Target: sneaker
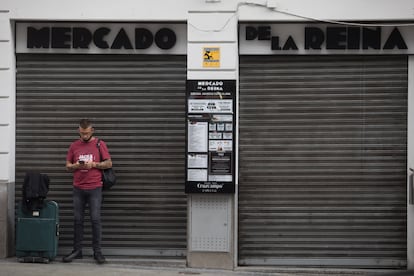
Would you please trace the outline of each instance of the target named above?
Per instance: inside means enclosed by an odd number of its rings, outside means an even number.
[[[63,257],[62,261],[65,262],[72,262],[74,258],[75,259],[81,259],[83,258],[82,253],[82,251],[80,250],[73,250],[70,254],[64,257]]]
[[[106,259],[105,258],[102,254],[101,252],[97,252],[99,253],[94,253],[94,258],[98,264],[102,264],[106,263]]]

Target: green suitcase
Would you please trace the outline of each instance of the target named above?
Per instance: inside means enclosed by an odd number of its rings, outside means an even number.
[[[16,256],[20,262],[40,262],[47,263],[54,260],[57,255],[59,232],[59,208],[57,203],[53,201],[46,201],[40,210],[28,211],[24,211],[22,202],[19,205],[17,214],[16,237]]]

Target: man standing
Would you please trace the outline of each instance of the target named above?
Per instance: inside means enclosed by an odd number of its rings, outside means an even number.
[[[102,159],[101,161],[99,151],[97,144],[98,139],[93,137],[94,129],[90,120],[86,119],[81,119],[79,126],[79,131],[80,139],[75,141],[71,144],[67,154],[66,163],[66,169],[73,173],[73,193],[74,215],[74,246],[73,251],[62,259],[63,262],[70,262],[74,259],[78,259],[82,258],[82,247],[84,224],[84,216],[86,204],[89,206],[92,230],[94,258],[99,265],[107,262],[101,252],[101,220],[102,184],[102,174],[101,170],[112,167],[112,161],[106,145],[104,141],[100,140],[100,148]]]

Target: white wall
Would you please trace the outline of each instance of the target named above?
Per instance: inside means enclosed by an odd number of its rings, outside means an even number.
[[[413,11],[414,3],[412,0],[346,0],[314,0],[310,1],[302,0],[257,0],[256,2],[264,2],[277,7],[274,11],[258,7],[254,7],[247,5],[243,5],[240,9],[240,20],[256,20],[259,18],[262,20],[287,20],[315,19],[326,20],[355,20],[359,21],[392,20],[414,20],[414,15]]]
[[[48,19],[63,20],[73,19],[78,20],[102,20],[133,21],[158,20],[162,21],[187,20],[187,11],[201,10],[206,11],[234,11],[239,10],[239,17],[241,21],[252,20],[301,20],[297,17],[283,14],[285,12],[312,18],[340,20],[414,20],[413,10],[414,2],[410,0],[303,0],[248,0],[244,1],[236,0],[177,0],[173,1],[167,0],[125,0],[119,1],[97,0],[77,0],[67,1],[45,0],[3,0],[0,4],[0,10],[10,10],[10,16],[15,19],[38,20]],[[253,3],[265,6],[269,3],[270,6],[276,6],[277,12],[258,6],[254,6],[246,3]],[[209,1],[213,3],[205,3]]]
[[[157,21],[167,21],[184,20],[186,16],[188,0],[177,0],[173,1],[163,0],[123,0],[119,1],[97,0],[77,0],[65,1],[43,0],[29,1],[31,0],[1,0],[4,4],[0,4],[0,9],[6,9],[10,10],[10,15],[13,19],[36,20],[77,20],[84,21],[88,20],[97,21],[110,21],[114,20],[118,21],[144,21],[148,20]]]
[[[14,181],[14,113],[15,104],[14,99],[15,84],[14,66],[14,56],[13,52],[14,45],[12,31],[10,22],[7,12],[2,12],[0,6],[0,87],[0,110],[1,114],[0,119],[0,180]]]

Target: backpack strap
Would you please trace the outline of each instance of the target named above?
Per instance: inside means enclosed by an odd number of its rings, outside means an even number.
[[[102,162],[102,155],[100,149],[100,143],[101,139],[98,138],[97,141],[96,145],[98,149],[100,158],[100,162]]]

